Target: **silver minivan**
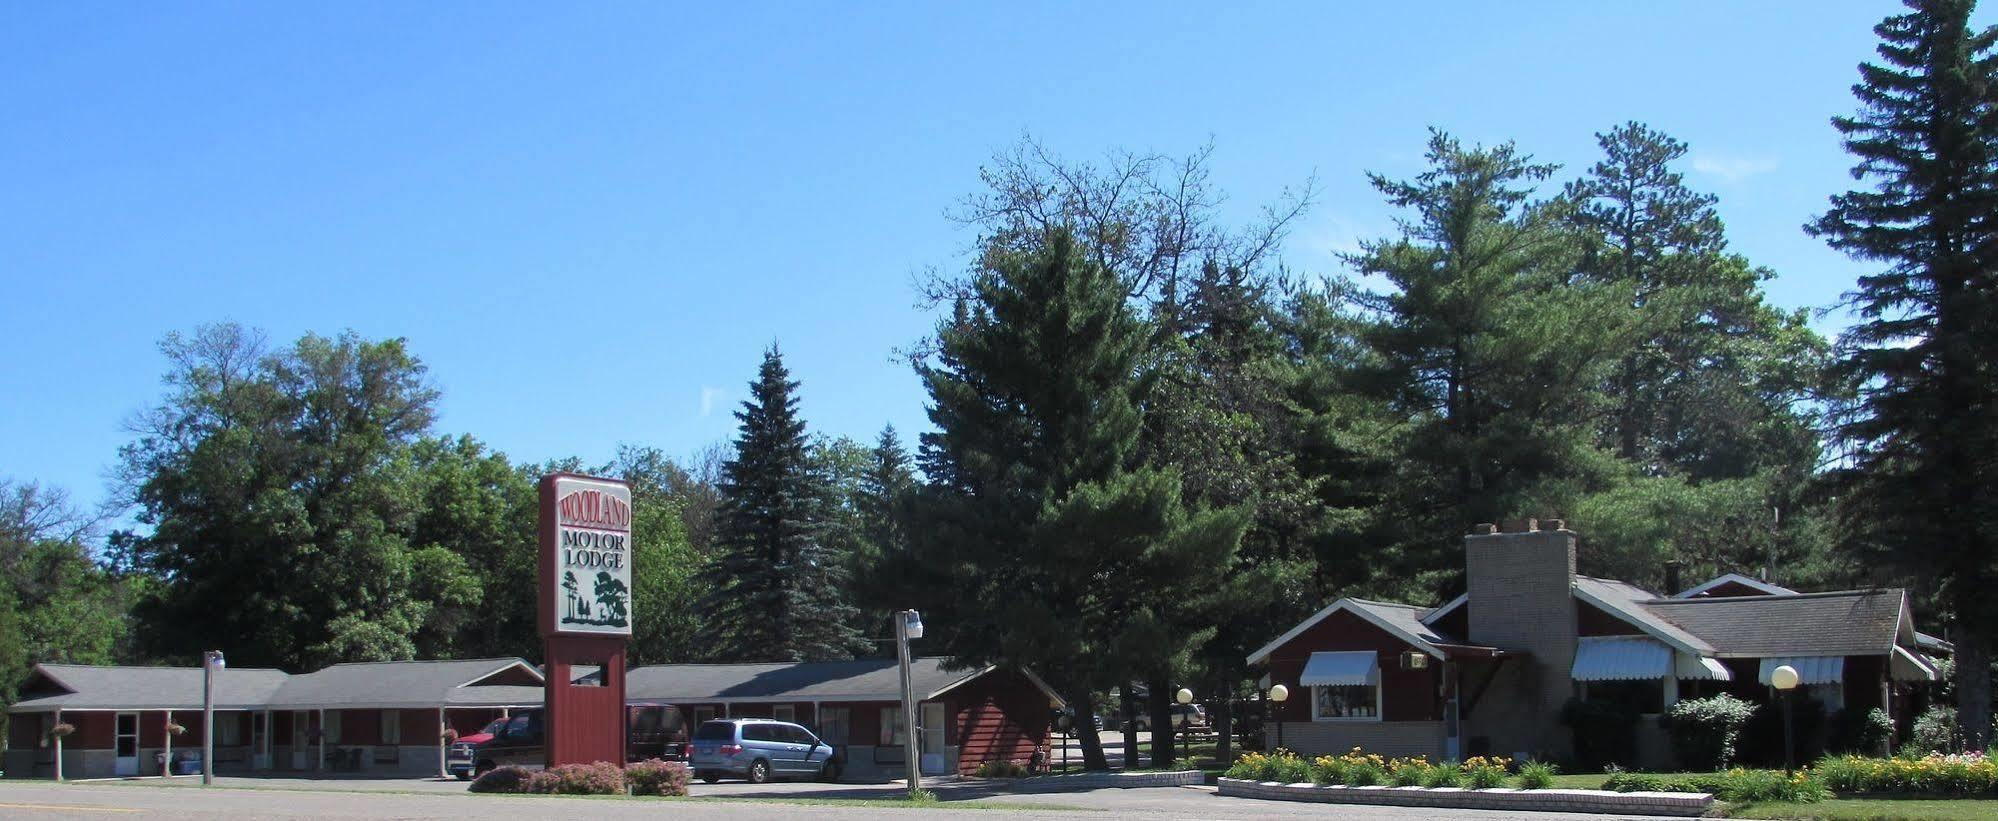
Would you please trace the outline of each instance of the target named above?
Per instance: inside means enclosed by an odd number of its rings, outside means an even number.
[[[695,776],[711,784],[725,777],[741,777],[752,783],[763,783],[775,778],[820,778],[831,780],[838,778],[840,766],[834,757],[834,749],[804,727],[793,723],[767,719],[742,718],[705,721],[697,727],[691,737],[689,763]]]

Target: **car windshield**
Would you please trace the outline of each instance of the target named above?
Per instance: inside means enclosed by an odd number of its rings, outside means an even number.
[[[494,735],[498,734],[500,730],[506,726],[508,722],[508,718],[500,718],[492,721],[481,730],[483,734]]]
[[[701,724],[697,729],[693,737],[695,740],[706,741],[734,741],[735,729],[733,723],[724,721],[709,721]]]

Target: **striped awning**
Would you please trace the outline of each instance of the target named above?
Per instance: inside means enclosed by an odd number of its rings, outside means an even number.
[[[1780,666],[1790,666],[1798,672],[1800,685],[1835,683],[1843,681],[1844,656],[1807,656],[1803,657],[1777,657],[1760,659],[1758,681],[1767,686],[1770,682],[1773,671]]]
[[[1314,652],[1310,656],[1300,678],[1300,684],[1306,686],[1338,686],[1377,685],[1379,681],[1378,653],[1371,651],[1343,651],[1339,652]]]
[[[1572,679],[1578,681],[1642,680],[1662,680],[1673,672],[1673,652],[1660,642],[1643,636],[1603,636],[1579,638],[1571,672]]]
[[[1683,680],[1703,680],[1732,681],[1732,674],[1721,662],[1716,659],[1675,652],[1675,676]]]
[[[1890,661],[1890,669],[1893,679],[1900,681],[1934,681],[1938,676],[1938,671],[1927,659],[1900,646],[1896,646]]]

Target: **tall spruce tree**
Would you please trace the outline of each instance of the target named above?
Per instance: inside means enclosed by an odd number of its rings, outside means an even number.
[[[749,398],[735,414],[741,422],[734,455],[723,467],[721,518],[714,554],[702,577],[706,623],[715,658],[730,661],[814,661],[851,658],[863,642],[853,626],[855,614],[845,595],[847,569],[827,537],[827,514],[831,499],[825,476],[813,464],[803,421],[797,412],[796,381],[791,380],[775,345],[766,353]]]
[[[1937,592],[1957,640],[1956,686],[1960,728],[1971,749],[1983,750],[1990,740],[1992,691],[1989,670],[1998,603],[1990,594],[1998,574],[1998,358],[1998,187],[1998,29],[1971,29],[1972,0],[1910,0],[1908,13],[1887,18],[1877,26],[1881,62],[1860,65],[1859,114],[1832,120],[1857,160],[1853,175],[1873,187],[1833,196],[1830,210],[1807,228],[1840,251],[1887,267],[1862,278],[1845,302],[1860,320],[1841,335],[1834,372],[1855,397],[1837,420],[1836,433],[1845,448],[1847,492],[1841,500],[1845,542],[1856,554],[1897,569]]]
[[[1095,691],[1118,685],[1156,659],[1183,658],[1197,639],[1179,630],[1175,608],[1202,597],[1229,564],[1247,519],[1235,511],[1189,511],[1182,503],[1178,474],[1137,464],[1143,402],[1153,382],[1147,355],[1149,329],[1130,311],[1119,277],[1083,256],[1067,231],[1056,231],[1046,245],[1023,251],[994,247],[939,332],[936,359],[921,366],[937,431],[923,435],[922,459],[928,478],[905,578],[922,579],[909,590],[930,596],[936,642],[960,662],[1019,664],[1049,677],[1076,711],[1086,768],[1108,767],[1092,722]]]

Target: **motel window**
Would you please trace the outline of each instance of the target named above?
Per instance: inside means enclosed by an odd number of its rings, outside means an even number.
[[[900,747],[906,743],[905,727],[902,707],[883,707],[880,711],[880,727],[879,740],[881,746]]]
[[[836,746],[848,745],[851,721],[849,708],[822,708],[819,713],[819,725],[818,730],[822,739],[828,744]]]
[[[41,730],[39,734],[40,746],[47,747],[51,746],[53,728],[56,723],[54,712],[46,712],[41,715]]]
[[[1313,720],[1380,720],[1380,688],[1376,685],[1342,685],[1338,686],[1313,686]]]
[[[776,720],[790,722],[796,722],[796,710],[795,705],[787,704],[779,704],[772,707],[772,717]]]
[[[324,711],[324,740],[327,745],[336,745],[341,743],[341,711],[335,710]]]
[[[1668,684],[1662,679],[1577,682],[1578,695],[1582,700],[1612,704],[1646,715],[1661,714],[1664,710],[1664,689]]]
[[[400,721],[400,710],[387,709],[379,712],[380,720],[380,744],[385,745],[397,745],[401,744]]]
[[[240,714],[234,713],[228,713],[215,716],[216,746],[235,746],[241,744],[241,733]]]
[[[1807,685],[1805,689],[1806,697],[1819,703],[1827,714],[1838,712],[1844,708],[1844,689],[1843,682],[1826,683]]]
[[[697,725],[713,720],[716,716],[716,709],[713,707],[695,707],[693,711],[693,721]]]

